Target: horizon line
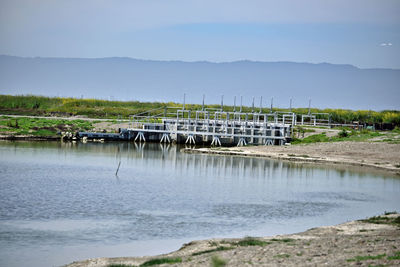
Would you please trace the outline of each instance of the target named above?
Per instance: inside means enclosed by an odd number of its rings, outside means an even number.
[[[91,59],[95,60],[102,59],[125,59],[141,61],[160,62],[166,62],[189,63],[195,63],[218,64],[246,63],[281,63],[300,64],[321,65],[325,65],[344,66],[356,68],[362,70],[400,70],[400,68],[380,67],[375,67],[363,68],[347,63],[340,63],[320,62],[316,63],[312,62],[304,62],[281,60],[283,61],[268,61],[245,59],[241,59],[230,61],[221,61],[199,60],[190,61],[180,60],[170,60],[148,59],[137,58],[126,56],[118,56],[96,57],[66,57],[32,56],[18,56],[12,55],[0,54],[0,57],[12,57],[30,59],[73,59],[71,60],[80,59]]]

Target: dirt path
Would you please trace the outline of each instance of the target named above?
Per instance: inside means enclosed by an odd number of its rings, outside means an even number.
[[[94,128],[92,131],[96,132],[100,132],[104,130],[105,130],[108,132],[118,132],[118,129],[121,128],[129,128],[131,127],[129,122],[124,122],[116,123],[109,121],[101,121],[103,122],[98,122],[93,124]]]
[[[199,148],[197,149],[187,148],[183,151],[190,153],[208,153],[226,155],[250,156],[274,158],[279,159],[303,162],[345,164],[351,165],[366,166],[377,168],[389,171],[393,173],[400,174],[400,144],[391,144],[383,142],[347,142],[316,143],[303,145],[281,146],[253,146],[243,147],[221,148]]]
[[[180,250],[167,254],[155,257],[98,258],[69,264],[68,267],[81,267],[85,266],[104,267],[113,264],[122,264],[128,266],[137,266],[156,259],[160,262],[168,260],[176,263],[156,266],[211,266],[217,262],[224,263],[228,266],[353,266],[400,266],[400,220],[399,214],[392,214],[361,221],[354,221],[334,226],[315,228],[302,233],[295,234],[261,238],[227,239],[217,239],[198,241],[194,241],[184,245]]]

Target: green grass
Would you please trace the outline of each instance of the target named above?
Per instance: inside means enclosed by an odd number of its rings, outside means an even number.
[[[292,144],[305,144],[312,143],[323,142],[327,142],[331,140],[326,136],[325,132],[320,134],[312,135],[302,139],[293,139]]]
[[[212,256],[211,261],[213,267],[221,267],[226,265],[227,263],[227,261],[218,257],[219,256],[216,255]]]
[[[58,132],[65,131],[75,132],[78,131],[87,131],[93,129],[93,125],[94,121],[76,120],[67,120],[52,118],[47,119],[39,118],[30,118],[26,117],[14,118],[3,116],[0,119],[0,126],[1,132],[6,133],[6,132],[13,135],[25,135],[48,136],[56,136]]]
[[[390,256],[387,257],[388,260],[400,260],[400,251],[396,251],[394,255]]]
[[[180,263],[182,262],[182,258],[178,257],[174,257],[176,258],[158,258],[147,261],[141,264],[140,267],[144,267],[156,265],[163,264],[169,264]]]
[[[381,254],[374,256],[370,255],[364,256],[357,256],[353,258],[348,259],[345,261],[349,262],[358,261],[356,262],[360,261],[371,260],[381,259],[387,256],[385,255],[387,254]]]
[[[153,109],[160,109],[150,112],[150,116],[163,112],[163,107],[180,107],[180,104],[171,102],[166,103],[154,102],[124,101],[111,101],[95,99],[84,99],[70,98],[50,97],[27,95],[11,96],[13,95],[0,95],[0,112],[4,114],[47,115],[57,115],[61,116],[72,115],[83,115],[95,118],[103,117],[112,118],[116,118],[120,115],[124,118],[128,118],[129,115],[136,114]],[[312,108],[310,113],[331,113],[331,123],[347,123],[357,121],[361,124],[366,123],[370,124],[377,123],[388,123],[400,126],[400,111],[392,110],[378,111],[364,110],[322,109]],[[291,110],[297,114],[307,114],[308,108],[295,108]],[[202,105],[195,105],[187,104],[186,109],[200,109]],[[252,107],[243,107],[243,112],[247,113],[251,112]],[[311,132],[314,130],[300,127],[299,131],[306,132]],[[274,108],[272,112],[281,111],[288,111],[288,109]],[[206,108],[219,108],[219,105],[206,105]],[[233,110],[233,106],[224,106],[224,110]],[[269,113],[269,108],[264,108],[261,113]],[[317,115],[317,119],[321,119],[325,115]],[[299,115],[297,119],[301,119]],[[396,130],[400,133],[400,129]]]
[[[378,224],[388,224],[390,220],[389,218],[385,217],[377,216],[376,216],[363,220],[360,221],[364,222]]]
[[[400,226],[400,216],[396,217],[397,218],[392,218],[381,216],[375,216],[367,219],[361,220],[359,220],[366,223],[381,224],[388,224]]]
[[[391,131],[394,133],[400,134],[400,127],[398,126],[397,126]]]
[[[378,132],[371,131],[365,130],[361,130],[363,131],[352,131],[348,136],[344,137],[339,136],[331,138],[335,141],[365,141],[372,138],[382,136],[382,134]]]
[[[353,131],[355,130],[349,131],[343,130],[336,136],[330,137],[326,136],[326,133],[317,134],[306,137],[302,139],[300,139],[294,138],[292,142],[290,143],[295,144],[305,144],[323,142],[332,142],[349,141],[353,141],[360,142],[369,140],[369,139],[384,135],[381,133],[367,130],[357,131]],[[347,133],[345,135],[343,131]]]
[[[50,97],[27,95],[14,96],[10,95],[0,95],[0,113],[7,114],[54,116],[73,116],[80,115],[95,118],[102,118],[115,119],[120,118],[127,119],[132,115],[146,112],[142,115],[161,115],[166,111],[169,117],[176,117],[176,107],[181,107],[181,104],[170,102],[166,103],[154,102],[124,101],[112,101],[93,99],[85,99]],[[400,111],[390,110],[378,112],[374,111],[362,110],[357,111],[337,109],[312,109],[311,113],[330,113],[332,123],[348,123],[354,121],[358,121],[361,123],[387,123],[398,126],[391,133],[396,134],[400,134]],[[313,135],[303,139],[293,139],[293,144],[303,144],[321,142],[346,141],[364,141],[381,135],[380,133],[366,130],[360,132],[349,129],[342,129],[339,135],[334,137],[328,137],[323,133]],[[11,119],[6,128],[0,127],[0,132],[10,132],[21,135],[25,135],[29,134],[41,136],[46,135],[54,135],[61,128],[56,125],[36,125],[42,122],[36,121],[32,127],[24,127],[24,119],[20,119]],[[88,122],[74,122],[72,130],[87,130],[92,129]],[[294,127],[294,134],[315,132],[315,129],[304,127]],[[202,105],[187,104],[186,109],[191,110],[200,109]],[[308,113],[308,109],[301,108],[293,109],[296,114],[303,114]],[[400,143],[400,139],[391,138],[387,138],[389,143]],[[251,111],[251,107],[243,107],[243,112],[247,113]],[[224,111],[233,110],[233,106],[224,106]],[[219,105],[206,105],[206,108],[219,108]],[[273,112],[280,111],[287,111],[287,109],[274,108]],[[265,108],[262,112],[269,113],[269,109]],[[160,122],[159,119],[154,119],[153,122]],[[195,112],[192,112],[192,116],[195,117]],[[31,129],[36,126],[39,129]],[[61,121],[61,125],[66,123]],[[252,119],[251,114],[249,119]],[[165,108],[173,107],[169,109]]]

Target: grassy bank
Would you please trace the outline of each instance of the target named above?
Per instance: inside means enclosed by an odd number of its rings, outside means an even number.
[[[70,132],[92,130],[94,122],[79,120],[65,121],[56,117],[82,116],[92,118],[106,118],[110,119],[123,118],[129,118],[130,115],[142,113],[151,110],[146,115],[164,114],[166,107],[179,107],[181,104],[173,103],[145,102],[131,101],[127,102],[119,101],[111,101],[91,99],[84,99],[49,97],[27,95],[23,96],[0,95],[0,113],[4,114],[23,115],[34,115],[51,116],[51,119],[27,118],[16,118],[2,117],[0,121],[0,134],[5,135],[53,136],[62,131],[72,131]],[[315,128],[297,127],[294,130],[294,135],[293,144],[323,142],[346,141],[364,141],[386,135],[383,139],[389,142],[398,142],[398,138],[393,138],[393,135],[400,133],[398,128],[391,132],[382,133],[368,130],[358,131],[348,129],[344,129],[338,134],[334,136],[329,136]],[[400,111],[365,111],[361,110],[357,111],[336,109],[312,109],[311,112],[320,113],[331,113],[332,123],[343,123],[357,121],[361,124],[365,123],[369,124],[378,123],[400,127]],[[298,114],[307,113],[307,109],[298,108],[292,110]],[[186,109],[200,109],[201,105],[186,105]],[[206,108],[219,108],[219,105],[207,105]],[[243,112],[251,112],[251,107],[244,107]],[[225,106],[225,110],[233,110],[232,106]],[[286,111],[288,110],[275,108],[273,111]],[[270,109],[264,109],[263,112],[268,113]],[[304,135],[306,132],[306,138],[298,138]],[[177,112],[170,109],[167,112]],[[174,117],[176,113],[169,114]],[[317,133],[309,135],[314,132]]]
[[[294,137],[291,143],[294,144],[305,144],[323,142],[336,142],[347,141],[362,142],[369,141],[384,142],[396,144],[400,144],[400,128],[396,127],[394,130],[390,131],[381,132],[368,130],[364,129],[359,131],[348,128],[342,128],[336,135],[332,136],[328,136],[326,132],[322,132],[313,134],[315,131],[314,129],[310,128],[305,129],[300,127],[294,128]],[[296,138],[300,132],[311,134],[304,138]]]
[[[85,99],[49,97],[26,95],[20,96],[4,95],[0,95],[0,112],[4,114],[35,115],[48,115],[67,116],[78,115],[96,118],[116,118],[120,116],[127,118],[131,115],[153,110],[150,114],[154,115],[163,112],[163,108],[168,107],[179,107],[181,104],[170,102],[166,103],[154,102],[124,101],[111,101],[92,99]],[[311,113],[331,113],[331,118],[333,123],[347,123],[357,121],[361,124],[365,123],[370,124],[388,124],[400,126],[400,111],[379,111],[364,110],[322,109],[312,108]],[[308,113],[308,108],[294,108],[292,111],[298,114],[304,114]],[[195,105],[187,104],[186,109],[199,109],[202,105]],[[220,105],[207,105],[206,108],[220,108]],[[251,112],[251,107],[244,107],[243,112]],[[272,111],[288,111],[287,109],[275,108]],[[225,106],[224,109],[229,110],[233,110],[233,106]],[[261,111],[268,113],[270,109],[266,108]],[[322,118],[326,115],[316,115]]]
[[[61,132],[91,131],[91,130],[112,132],[116,131],[116,127],[122,127],[118,124],[118,120],[111,120],[106,123],[101,123],[97,120],[71,119],[68,120],[55,117],[44,118],[14,117],[5,115],[0,117],[0,135],[5,136],[22,136],[45,137],[52,137],[57,136]],[[400,128],[395,128],[394,130],[381,132],[368,130],[363,130],[359,131],[348,128],[344,128],[340,131],[327,129],[295,127],[292,142],[293,145],[298,144],[306,144],[324,142],[356,141],[368,141],[394,143],[396,144],[400,143]],[[333,131],[338,133],[334,135],[328,133]],[[307,133],[306,137],[301,137],[302,133]]]
[[[24,117],[20,118],[13,118],[5,116],[0,116],[0,135],[16,136],[27,135],[41,137],[50,137],[57,136],[57,133],[65,131],[73,132],[80,131],[87,131],[93,129],[94,121],[75,120],[51,119],[29,118]]]
[[[0,111],[4,114],[27,115],[40,115],[73,116],[80,115],[95,118],[116,118],[120,116],[127,118],[130,115],[143,112],[150,109],[160,108],[166,105],[165,103],[146,103],[134,101],[129,102],[88,99],[62,98],[54,97],[56,98],[37,96],[20,96],[0,95]],[[172,105],[174,103],[167,103]]]

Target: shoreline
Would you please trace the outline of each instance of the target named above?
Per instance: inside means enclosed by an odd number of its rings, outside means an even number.
[[[0,140],[15,141],[60,141],[61,137],[62,136],[43,136],[25,135],[0,135]]]
[[[250,266],[254,265],[271,266],[281,265],[286,266],[305,266],[314,265],[341,266],[345,265],[356,266],[365,266],[383,264],[400,265],[400,214],[393,213],[362,220],[352,221],[333,226],[324,226],[310,229],[305,232],[267,237],[253,237],[203,240],[195,241],[185,244],[177,251],[157,256],[135,257],[99,258],[70,263],[63,267],[79,267],[90,266],[94,267],[119,266],[140,266],[151,262],[172,263],[167,266],[209,266],[216,260],[223,262],[228,266]]]
[[[254,157],[273,159],[300,163],[317,164],[338,165],[357,166],[376,169],[400,176],[400,145],[396,144],[345,141],[345,142],[316,143],[303,145],[283,146],[257,146],[221,148],[184,148],[182,152],[189,153],[195,153],[219,155],[223,156],[227,155],[231,156]],[[373,153],[368,153],[372,151],[366,149],[360,153],[354,152],[356,147],[367,147],[373,146]],[[332,151],[335,146],[340,146],[341,151],[339,155]],[[388,151],[387,147],[391,147],[393,151]]]

